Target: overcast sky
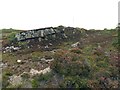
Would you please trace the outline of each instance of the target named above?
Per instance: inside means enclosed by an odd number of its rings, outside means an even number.
[[[62,25],[65,26],[71,26],[89,29],[99,29],[110,28],[114,28],[117,26],[118,20],[118,1],[120,0],[0,0],[0,29],[5,28],[25,29],[32,29],[45,27]]]

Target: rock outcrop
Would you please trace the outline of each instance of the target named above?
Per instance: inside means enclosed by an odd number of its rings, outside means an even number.
[[[16,36],[17,41],[22,41],[30,39],[35,39],[36,38],[40,41],[43,39],[47,40],[52,38],[56,38],[58,36],[66,37],[66,35],[64,33],[64,29],[59,29],[55,27],[53,28],[54,27],[49,27],[47,28],[42,28],[33,30],[23,31],[17,34],[16,34],[15,38]]]

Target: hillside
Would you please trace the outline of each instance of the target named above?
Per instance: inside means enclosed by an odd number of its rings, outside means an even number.
[[[2,45],[2,61],[0,65],[1,66],[3,70],[3,75],[2,73],[3,79],[3,88],[118,88],[119,84],[119,77],[118,66],[119,68],[118,59],[118,34],[117,29],[113,29],[107,30],[109,29],[101,30],[88,30],[81,28],[59,26],[57,30],[59,30],[64,29],[64,33],[66,37],[67,38],[62,38],[58,32],[57,37],[49,39],[44,38],[41,42],[36,39],[31,39],[23,41],[15,41],[15,36],[18,32],[19,33],[23,31],[21,30],[8,29],[2,30],[2,37],[1,41]]]

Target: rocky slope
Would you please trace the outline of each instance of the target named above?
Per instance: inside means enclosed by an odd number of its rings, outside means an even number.
[[[119,76],[117,70],[118,66],[119,68],[118,61],[118,38],[117,31],[116,29],[106,30],[86,30],[82,28],[77,28],[60,26],[59,25],[58,30],[64,29],[64,34],[65,38],[61,38],[63,37],[58,33],[56,38],[51,38],[50,40],[45,38],[41,41],[37,39],[31,39],[23,41],[14,41],[15,35],[20,32],[22,31],[18,30],[3,30],[3,37],[2,41],[3,45],[2,50],[2,60],[1,64],[0,64],[3,70],[3,87],[12,88],[30,88],[34,87],[39,88],[43,87],[44,88],[67,87],[67,88],[71,87],[88,88],[100,87],[109,88],[117,88],[119,84]]]

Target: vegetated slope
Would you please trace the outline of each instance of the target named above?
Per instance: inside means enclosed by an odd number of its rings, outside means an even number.
[[[106,30],[86,30],[82,28],[65,27],[61,27],[65,29],[64,33],[65,33],[67,38],[63,39],[61,38],[57,38],[54,40],[48,41],[45,40],[41,42],[39,42],[36,40],[31,40],[23,42],[13,42],[14,36],[18,31],[3,32],[3,42],[5,42],[3,45],[3,51],[5,47],[10,46],[22,47],[20,49],[16,51],[4,52],[3,53],[3,87],[12,88],[10,87],[18,88],[16,87],[27,88],[33,87],[40,88],[53,88],[57,87],[74,88],[96,88],[100,87],[107,88],[118,88],[119,84],[118,61],[118,46],[117,31],[116,29]],[[40,74],[32,75],[34,74],[41,70],[45,71],[49,66],[51,68],[50,72],[44,74]],[[15,80],[16,82],[15,74],[17,78],[21,83],[16,83]],[[20,60],[21,62],[17,62],[17,60]],[[30,72],[34,70],[34,72]]]

